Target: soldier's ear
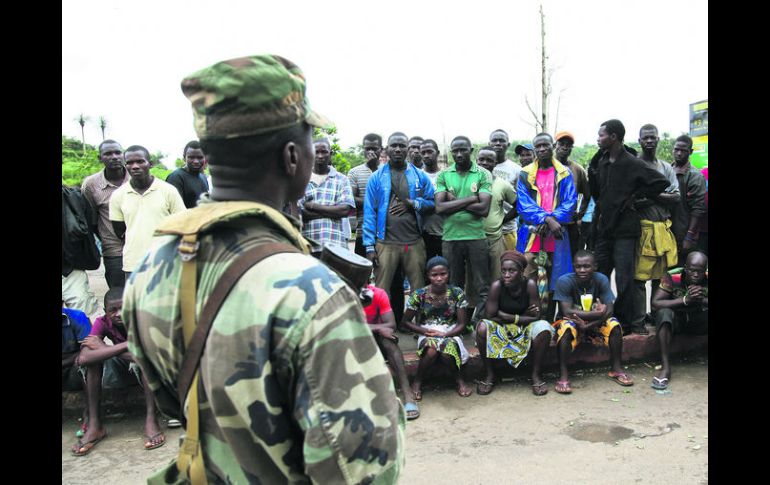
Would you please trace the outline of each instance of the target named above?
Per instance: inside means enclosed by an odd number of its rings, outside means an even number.
[[[282,153],[283,170],[289,177],[293,177],[296,173],[300,160],[300,155],[298,151],[299,147],[292,141],[288,141],[284,146]]]

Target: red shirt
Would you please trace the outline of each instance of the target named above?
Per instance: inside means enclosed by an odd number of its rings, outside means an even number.
[[[385,290],[378,288],[373,285],[368,285],[366,287],[374,292],[371,304],[363,308],[368,322],[368,324],[382,324],[382,315],[392,311],[388,296]]]

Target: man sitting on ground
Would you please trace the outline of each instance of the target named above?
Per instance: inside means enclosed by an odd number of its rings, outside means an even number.
[[[579,250],[576,254],[573,261],[574,272],[561,276],[557,282],[554,299],[559,302],[560,313],[564,317],[553,324],[557,331],[559,360],[561,375],[555,386],[556,392],[568,394],[572,391],[568,376],[568,358],[578,344],[578,336],[600,338],[603,345],[608,346],[610,351],[611,370],[607,376],[622,386],[633,386],[633,379],[623,371],[621,366],[622,344],[622,329],[620,323],[613,315],[613,303],[615,299],[609,280],[604,274],[597,272],[598,267],[593,251]]]
[[[398,337],[395,333],[396,329],[396,320],[386,291],[371,284],[365,287],[372,292],[371,303],[364,307],[364,311],[370,329],[381,352],[395,371],[396,382],[404,397],[407,419],[411,420],[420,417],[420,412],[413,395],[406,372],[403,354],[398,345]]]
[[[660,286],[653,297],[652,306],[656,328],[657,338],[660,344],[662,367],[658,375],[653,378],[652,387],[657,390],[666,390],[671,374],[669,359],[670,342],[674,334],[708,335],[708,257],[700,251],[693,251],[688,254],[684,268],[671,269],[661,280]]]
[[[107,291],[104,300],[104,306],[106,314],[95,319],[91,331],[82,344],[80,353],[76,360],[76,364],[86,369],[86,391],[89,421],[88,428],[83,436],[72,448],[72,453],[77,456],[83,456],[89,453],[96,444],[108,435],[101,421],[100,410],[100,398],[102,388],[124,388],[135,384],[134,379],[130,374],[134,374],[143,386],[146,406],[145,434],[144,449],[149,450],[162,446],[165,442],[165,435],[160,429],[156,416],[156,411],[154,398],[145,378],[127,348],[127,329],[121,317],[123,288],[115,287]],[[107,336],[114,344],[109,346],[103,341]]]

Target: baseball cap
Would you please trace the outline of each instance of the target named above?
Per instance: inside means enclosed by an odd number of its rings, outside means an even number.
[[[571,132],[567,131],[559,131],[555,136],[555,141],[559,141],[561,139],[566,137],[567,138],[571,139],[574,145],[575,139],[574,135]]]
[[[304,121],[313,126],[329,129],[333,125],[327,118],[311,110],[306,95],[306,81],[301,69],[294,63],[280,56],[267,54],[237,58],[219,62],[186,76],[180,85],[184,94],[191,102],[194,116],[194,127],[199,139],[221,139],[255,135],[283,129]]]
[[[514,151],[516,155],[520,155],[522,150],[527,150],[534,151],[534,147],[531,143],[527,143],[522,145],[520,144],[515,147]]]

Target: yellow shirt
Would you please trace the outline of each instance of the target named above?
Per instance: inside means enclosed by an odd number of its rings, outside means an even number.
[[[183,200],[175,187],[155,177],[151,185],[143,194],[139,194],[128,182],[123,184],[114,192],[110,200],[109,213],[109,220],[125,222],[126,226],[125,243],[123,249],[123,270],[127,272],[133,272],[145,254],[151,247],[154,232],[157,226],[166,216],[186,210]]]

